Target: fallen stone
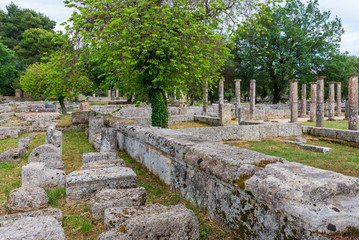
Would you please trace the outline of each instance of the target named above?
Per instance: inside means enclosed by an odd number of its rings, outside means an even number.
[[[123,159],[118,159],[114,160],[105,160],[95,161],[84,164],[81,168],[82,170],[91,169],[107,168],[110,167],[125,167],[125,163]]]
[[[45,163],[36,162],[32,162],[27,164],[22,167],[22,186],[32,186],[45,188],[64,187],[66,183],[66,177],[65,172],[61,170],[53,169],[46,168]]]
[[[89,203],[91,215],[93,219],[104,219],[104,213],[107,208],[116,207],[125,207],[140,206],[145,204],[146,198],[146,192],[145,188],[141,187],[140,188],[120,189],[105,189],[98,192],[94,196]]]
[[[110,238],[102,238],[105,236],[116,236],[117,232],[122,232],[130,239],[162,239],[165,235],[165,239],[199,239],[199,223],[194,213],[182,205],[166,206],[158,204],[154,204],[152,205],[148,205],[144,207],[116,208],[108,208],[105,212],[105,223],[106,229],[113,229],[108,232],[98,237],[98,239],[112,239]]]
[[[61,154],[60,149],[51,144],[43,144],[45,145],[41,145],[33,150],[30,154],[28,158],[28,162],[30,163],[35,162],[39,162],[39,155],[45,153],[54,153]]]
[[[3,140],[8,138],[10,139],[14,139],[19,137],[20,133],[20,128],[14,127],[0,127],[0,140]]]
[[[81,102],[80,105],[80,107],[79,107],[81,111],[87,111],[91,110],[91,106],[89,102]]]
[[[28,217],[34,217],[49,216],[53,217],[57,220],[59,224],[62,224],[63,216],[63,215],[60,209],[53,208],[49,208],[47,209],[43,209],[34,211],[18,213],[1,216],[0,217],[0,228],[3,227],[7,227],[12,225],[18,220]]]
[[[37,133],[31,133],[29,137],[31,138],[29,139],[35,139],[37,135],[35,134]]]
[[[300,136],[297,136],[295,139],[295,141],[305,143],[308,141],[306,139]]]
[[[37,118],[32,121],[32,126],[40,128],[47,128],[55,124],[56,124],[56,122],[52,120],[43,118]]]
[[[0,162],[3,163],[20,163],[24,154],[25,154],[26,150],[26,149],[22,147],[18,147],[18,148],[11,149],[4,152],[0,154]]]
[[[30,137],[23,137],[25,138],[20,138],[18,142],[18,147],[20,148],[22,147],[26,149],[27,151],[30,147]]]
[[[61,154],[62,154],[62,147],[63,139],[63,135],[61,131],[56,130],[55,126],[50,126],[47,130],[45,141],[45,144],[51,144],[58,148],[59,149]]]
[[[46,216],[48,217],[29,217],[21,219],[17,221],[12,225],[8,227],[0,227],[0,239],[3,240],[24,240],[22,239],[31,240],[65,240],[65,236],[64,231],[61,226],[56,220],[55,218]]]
[[[9,211],[13,213],[18,212],[23,212],[36,210],[40,209],[45,208],[48,206],[48,202],[49,200],[47,195],[44,189],[39,187],[21,187],[11,191],[7,199],[7,203],[6,207]]]
[[[101,139],[100,152],[116,152],[117,150],[117,130],[113,128],[103,128],[101,132]]]
[[[300,142],[291,141],[287,140],[284,141],[284,142],[292,144],[297,145],[301,148],[307,150],[316,152],[325,153],[332,153],[333,151],[333,149],[332,148],[324,147],[313,145],[304,144]]]
[[[89,143],[90,141],[93,145],[94,143],[95,148],[98,149],[100,148],[101,138],[101,130],[104,126],[104,120],[103,116],[96,116],[94,117],[90,117],[89,122]]]
[[[91,162],[98,161],[104,161],[108,160],[108,161],[112,160],[116,160],[119,158],[117,153],[115,152],[94,152],[90,153],[83,153],[83,156],[82,161],[83,165],[84,165]]]
[[[72,123],[75,124],[84,124],[89,123],[89,120],[90,118],[95,116],[95,112],[93,111],[82,111],[78,112],[73,112],[72,115]]]
[[[64,166],[64,162],[62,160],[62,155],[58,153],[55,153],[52,152],[48,153],[43,153],[39,155],[38,163],[39,162],[45,163],[45,165],[47,168],[54,169],[58,169],[63,170]]]
[[[136,175],[132,169],[124,167],[113,167],[109,168],[94,169],[75,171],[71,173],[67,176],[66,189],[67,200],[88,199],[99,190],[107,189],[132,188],[136,186],[136,182],[137,180]]]

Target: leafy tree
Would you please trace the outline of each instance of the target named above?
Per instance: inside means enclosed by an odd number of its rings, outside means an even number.
[[[4,44],[0,43],[0,94],[6,95],[10,95],[14,93],[11,87],[11,83],[14,78],[15,78],[16,74],[15,61],[15,57],[14,52],[7,48]]]
[[[32,28],[23,32],[22,39],[19,43],[14,49],[18,58],[22,60],[26,65],[32,64],[36,62],[40,62],[42,57],[46,56],[46,53],[50,53],[58,48],[58,47],[53,39],[56,37],[56,34],[52,31],[39,28]]]
[[[40,98],[45,96],[45,92],[48,86],[47,83],[47,78],[48,74],[46,70],[46,64],[44,63],[35,63],[33,64],[28,66],[24,74],[20,76],[20,84],[22,88],[25,92],[29,93],[35,98]]]
[[[12,3],[7,6],[7,13],[0,10],[0,41],[11,49],[12,49],[21,41],[22,37],[22,33],[26,30],[32,28],[41,28],[47,30],[52,30],[56,27],[56,22],[50,19],[42,14],[29,9],[22,9],[13,3]]]
[[[339,53],[339,48],[340,38],[343,33],[341,22],[337,17],[333,21],[329,21],[330,12],[320,12],[317,0],[310,0],[307,4],[303,4],[300,0],[288,0],[284,6],[275,4],[274,8],[268,8],[267,11],[271,20],[265,19],[260,19],[260,25],[267,31],[261,32],[251,26],[251,22],[245,22],[240,26],[237,34],[235,56],[237,63],[237,73],[240,78],[247,80],[252,78],[257,79],[258,86],[260,91],[269,93],[274,95],[273,103],[278,103],[281,95],[288,85],[288,80],[294,78],[298,78],[306,82],[313,81],[315,75],[322,71],[325,62],[331,60],[333,56]]]

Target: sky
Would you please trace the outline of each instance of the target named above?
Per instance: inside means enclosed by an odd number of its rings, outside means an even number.
[[[355,55],[359,57],[359,0],[319,0],[319,7],[321,11],[331,11],[333,20],[336,15],[341,19],[345,32],[342,36],[341,48],[341,52],[348,51],[350,55]],[[13,2],[22,8],[28,8],[44,14],[57,22],[56,30],[64,30],[60,23],[65,22],[70,17],[73,10],[65,7],[62,0],[0,0],[0,9],[5,11],[7,5]],[[306,2],[306,0],[301,1]]]

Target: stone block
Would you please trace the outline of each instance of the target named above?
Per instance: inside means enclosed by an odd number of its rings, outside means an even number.
[[[19,147],[17,148],[11,149],[4,152],[0,154],[0,162],[3,163],[20,163],[24,154],[25,154],[26,150],[26,149],[22,147],[20,149]]]
[[[104,161],[108,160],[108,161],[112,160],[116,160],[119,158],[117,153],[115,152],[93,152],[91,153],[83,153],[83,156],[82,161],[83,165],[91,162],[98,161]]]
[[[302,127],[300,123],[280,123],[282,124],[278,124],[278,136],[281,137],[299,136],[302,135]]]
[[[0,140],[9,139],[7,138],[11,139],[18,138],[20,134],[20,128],[14,127],[0,127]]]
[[[30,148],[30,137],[23,137],[25,138],[20,138],[18,142],[18,147],[21,148],[23,147],[24,148],[27,150]]]
[[[117,159],[115,160],[105,160],[95,161],[84,164],[83,165],[81,168],[82,170],[91,169],[107,168],[112,167],[125,167],[125,163],[123,159]]]
[[[58,148],[61,154],[62,154],[62,147],[63,139],[63,135],[61,131],[56,130],[55,126],[50,126],[47,130],[45,141],[45,144],[51,144]]]
[[[32,162],[32,163],[27,164],[22,167],[22,186],[32,186],[45,188],[64,187],[66,182],[66,176],[64,171],[55,169],[50,169],[45,167],[45,163],[36,162]]]
[[[103,116],[95,116],[89,118],[89,141],[92,143],[94,143],[96,139],[101,133],[101,131],[104,126],[104,120]]]
[[[48,152],[50,153],[41,153],[39,156],[38,162],[46,163],[45,164],[45,166],[46,168],[63,170],[64,166],[64,162],[62,160],[62,155],[58,153]]]
[[[102,128],[101,135],[101,139],[100,152],[116,152],[117,150],[117,130],[113,128]]]
[[[70,200],[84,199],[88,199],[95,193],[103,189],[111,189],[128,188],[132,188],[136,186],[137,179],[136,175],[132,169],[124,167],[112,167],[110,168],[93,169],[85,170],[75,171],[71,173],[67,176],[66,189],[67,199]]]
[[[91,110],[91,106],[89,102],[81,102],[79,107],[81,111],[87,111]]]
[[[116,232],[121,232],[128,236],[131,239],[160,239],[164,236],[168,239],[199,239],[199,223],[194,213],[190,210],[186,209],[183,205],[165,206],[158,204],[154,204],[143,207],[117,208],[110,208],[105,211],[105,225],[107,229],[113,229],[109,232],[116,235]],[[97,239],[106,239],[102,237],[110,234],[106,233]]]
[[[85,124],[89,123],[89,120],[90,118],[95,116],[95,112],[93,111],[82,111],[78,112],[73,112],[72,115],[72,123],[75,124]]]
[[[41,145],[33,150],[30,154],[28,158],[28,162],[30,163],[35,162],[39,162],[39,158],[40,154],[47,153],[54,153],[61,154],[61,153],[60,149],[51,144],[43,144],[45,145]]]
[[[45,208],[48,206],[48,202],[49,200],[47,195],[44,189],[39,187],[21,187],[13,190],[12,190],[7,198],[7,203],[6,207],[9,211],[10,212],[14,213],[15,212],[21,212],[32,211],[40,209]]]
[[[96,193],[89,203],[91,215],[93,219],[104,219],[104,213],[107,208],[116,207],[125,207],[140,206],[145,204],[146,198],[146,192],[145,188],[141,187],[140,188],[120,189],[108,189],[102,190]]]
[[[37,118],[32,122],[32,126],[40,128],[47,128],[55,124],[56,124],[56,122],[52,120],[44,118]]]
[[[29,240],[65,240],[65,236],[64,231],[61,226],[56,220],[55,218],[51,217],[26,217],[28,218],[23,218],[17,221],[12,225],[8,227],[0,227],[0,240],[22,240],[24,239]]]
[[[276,124],[266,124],[264,125],[260,125],[258,126],[259,130],[259,134],[261,139],[271,138],[275,138],[278,137],[278,125]]]
[[[300,147],[304,149],[316,152],[325,153],[332,153],[333,151],[333,149],[331,148],[318,146],[305,144],[300,144]]]

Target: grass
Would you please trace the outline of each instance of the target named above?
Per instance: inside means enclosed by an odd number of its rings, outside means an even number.
[[[63,126],[67,126],[72,124],[72,115],[70,114],[65,114],[67,115],[62,114],[60,117],[60,119],[56,120],[57,124],[58,127]]]
[[[173,124],[168,127],[170,129],[176,129],[193,128],[208,127],[212,127],[214,126],[205,123],[197,122],[178,122]]]
[[[350,176],[359,177],[359,143],[349,143],[344,141],[321,138],[314,138],[307,135],[302,136],[307,139],[307,144],[333,148],[333,153],[327,154],[312,152],[311,151],[302,149],[297,146],[283,142],[283,140],[294,140],[294,138],[280,138],[269,140],[252,141],[244,142],[228,141],[227,144],[260,152],[270,155],[284,158],[289,161],[296,162],[322,169],[333,171]]]
[[[90,105],[107,105],[110,103],[107,101],[93,101],[95,102],[90,102]]]
[[[339,129],[343,129],[348,130],[348,121],[346,120],[341,120],[339,121],[324,121],[324,127],[329,128]],[[305,121],[306,122],[301,122],[303,126],[311,126],[315,127],[316,125],[316,123],[315,122],[311,122]]]

